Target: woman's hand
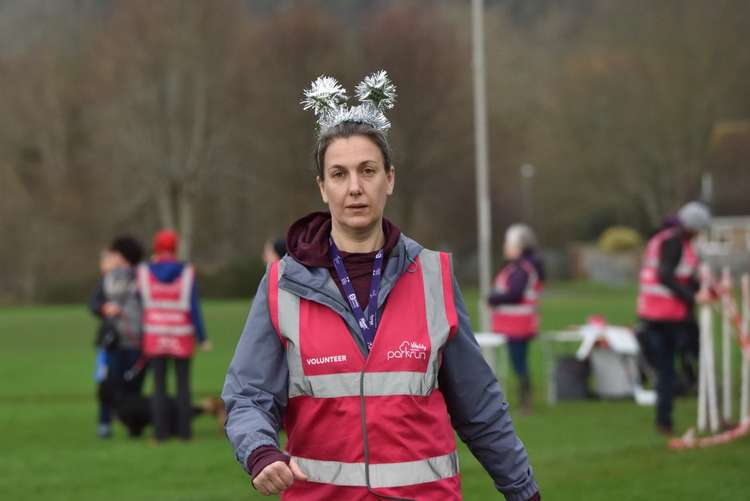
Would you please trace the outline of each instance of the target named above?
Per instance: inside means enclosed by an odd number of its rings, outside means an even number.
[[[103,315],[107,317],[112,317],[119,316],[122,312],[121,308],[116,303],[110,302],[105,302],[101,309]]]
[[[277,461],[266,466],[252,481],[255,488],[264,495],[272,495],[277,494],[290,487],[295,480],[307,480],[307,477],[292,459],[288,465],[282,461]]]
[[[709,304],[716,300],[717,296],[709,290],[702,289],[694,295],[694,300],[696,304]]]

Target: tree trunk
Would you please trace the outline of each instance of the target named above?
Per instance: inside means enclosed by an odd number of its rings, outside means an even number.
[[[180,259],[188,261],[191,256],[192,245],[193,241],[193,191],[186,186],[183,186],[179,193],[179,198],[178,202],[179,208],[179,236],[180,234],[179,255]]]

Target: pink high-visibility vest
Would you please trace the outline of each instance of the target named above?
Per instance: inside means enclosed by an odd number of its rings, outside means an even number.
[[[457,315],[454,303],[450,258],[447,254],[423,250],[411,268],[398,279],[386,302],[371,352],[365,358],[341,317],[327,306],[301,298],[279,287],[278,280],[286,262],[272,263],[269,272],[269,306],[272,322],[285,348],[289,371],[289,397],[284,423],[288,438],[287,450],[308,477],[310,481],[297,481],[281,495],[283,500],[378,500],[368,489],[380,495],[425,500],[461,500],[458,460],[454,434],[443,396],[437,385],[443,348],[457,330]]]
[[[179,358],[188,358],[193,355],[195,342],[195,330],[191,314],[191,297],[194,280],[194,268],[190,265],[186,265],[178,278],[169,283],[160,282],[150,271],[147,265],[143,264],[138,267],[138,282],[143,304],[143,320],[144,324],[143,343],[143,352],[146,357],[165,356]]]
[[[532,337],[538,332],[539,324],[538,303],[543,287],[534,265],[525,260],[520,260],[519,265],[528,273],[528,279],[521,303],[503,304],[493,307],[491,318],[493,331],[507,336],[512,339],[524,339]],[[498,274],[495,279],[494,286],[498,291],[503,292],[507,291],[509,277],[515,265],[509,262]]]
[[[688,315],[687,305],[673,294],[671,290],[661,283],[659,279],[660,253],[663,242],[675,235],[678,230],[674,228],[668,228],[659,232],[651,238],[646,247],[639,279],[639,291],[637,308],[638,316],[647,320],[676,321],[685,320]],[[688,283],[691,277],[695,274],[699,264],[699,260],[689,240],[683,239],[681,259],[675,271],[675,276],[678,282]]]

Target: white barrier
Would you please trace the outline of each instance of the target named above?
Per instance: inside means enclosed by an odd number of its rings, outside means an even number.
[[[722,306],[722,367],[723,371],[722,388],[722,415],[725,423],[731,421],[732,417],[732,388],[731,337],[732,333],[731,328],[731,323],[729,311],[730,292],[722,295],[721,308]],[[732,281],[729,268],[723,268],[721,284],[724,291],[732,291]]]
[[[750,401],[750,361],[747,356],[743,356],[741,366],[741,393],[740,410],[741,416],[750,416],[749,399]],[[742,325],[746,332],[750,324],[750,276],[744,275],[741,280],[742,315],[741,319]]]
[[[731,277],[728,269],[723,269],[721,283],[716,288],[719,292],[721,301],[719,310],[721,315],[722,394],[721,399],[723,424],[719,418],[719,410],[716,377],[712,304],[701,304],[699,312],[700,342],[700,356],[697,428],[698,432],[704,432],[708,430],[712,433],[707,437],[696,437],[695,429],[688,430],[683,437],[670,441],[669,446],[676,449],[695,447],[705,447],[729,442],[750,433],[750,337],[748,333],[750,318],[750,278],[745,274],[741,280],[741,314],[737,307],[734,295]],[[733,346],[739,346],[742,355],[739,412],[737,425],[719,434],[720,428],[732,422],[733,415],[732,368],[731,358]],[[701,266],[701,289],[706,294],[715,283],[708,266]],[[732,338],[736,339],[737,343],[732,343]]]

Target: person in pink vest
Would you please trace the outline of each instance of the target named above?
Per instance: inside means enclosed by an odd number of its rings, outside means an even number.
[[[173,230],[166,229],[158,232],[153,239],[153,257],[151,261],[138,267],[138,284],[143,306],[143,354],[149,361],[154,377],[153,413],[154,439],[158,442],[165,440],[175,431],[180,439],[187,440],[191,438],[191,418],[192,408],[190,390],[190,365],[196,342],[205,350],[212,348],[206,336],[200,306],[194,266],[176,259],[178,236]],[[170,430],[170,419],[166,388],[167,364],[174,364],[177,382],[177,430]]]
[[[541,499],[525,449],[515,432],[501,388],[481,356],[448,254],[429,250],[402,234],[397,226],[383,217],[387,199],[394,192],[395,178],[381,98],[394,92],[385,72],[370,75],[357,89],[363,104],[351,108],[330,98],[341,90],[335,80],[321,76],[306,93],[306,103],[317,102],[323,110],[314,159],[321,198],[330,211],[312,213],[293,223],[287,233],[287,256],[269,266],[259,286],[225,380],[222,396],[227,408],[226,432],[239,462],[252,477],[252,485],[264,495],[280,494],[283,500],[458,500],[462,498],[454,429],[491,476],[497,489],[512,501]],[[282,429],[288,437],[284,452],[278,439]]]
[[[537,334],[539,327],[539,317],[538,304],[545,277],[543,264],[536,252],[536,238],[531,228],[524,224],[514,224],[509,227],[505,234],[504,253],[507,262],[495,278],[493,290],[488,299],[488,303],[492,308],[492,330],[507,337],[508,352],[514,372],[519,380],[519,399],[523,410],[527,413],[531,411],[531,385],[528,367],[528,342]]]
[[[660,433],[670,436],[673,432],[672,407],[675,382],[675,352],[678,346],[685,343],[685,338],[694,332],[693,306],[697,302],[711,301],[701,292],[697,276],[699,259],[692,244],[693,240],[700,231],[708,228],[710,221],[710,213],[704,205],[698,202],[690,202],[683,206],[677,214],[677,220],[659,230],[647,243],[639,276],[639,287],[637,311],[641,325],[638,329],[645,333],[645,353],[650,353],[657,372],[657,384],[656,429]]]

